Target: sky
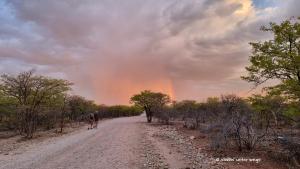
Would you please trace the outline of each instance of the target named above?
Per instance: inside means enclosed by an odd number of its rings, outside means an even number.
[[[193,99],[194,100],[203,101],[208,97],[224,94],[236,94],[243,97],[251,94],[250,90],[253,86],[241,80],[239,76],[247,74],[244,67],[249,64],[248,58],[251,53],[249,42],[263,41],[270,38],[271,34],[261,32],[258,28],[271,22],[280,22],[293,16],[300,16],[300,0],[156,0],[62,0],[58,1],[50,0],[0,0],[0,73],[16,74],[20,72],[35,69],[36,73],[56,78],[64,78],[74,83],[72,94],[78,94],[102,104],[128,104],[131,96],[143,90],[149,90],[167,93],[175,100]]]

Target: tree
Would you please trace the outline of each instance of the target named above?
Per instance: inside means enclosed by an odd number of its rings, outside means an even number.
[[[193,100],[182,100],[184,101],[176,102],[175,102],[173,106],[175,110],[179,112],[184,118],[189,116],[190,114],[191,113],[196,111],[197,107],[197,102]]]
[[[0,93],[0,128],[3,129],[16,129],[14,128],[14,124],[16,121],[16,115],[17,111],[16,110],[17,100],[13,98],[9,97],[7,97],[1,90]]]
[[[70,109],[69,118],[74,121],[80,121],[84,119],[84,116],[88,114],[89,113],[93,113],[98,110],[98,107],[93,101],[85,99],[86,98],[79,96],[75,95],[68,97],[68,104]]]
[[[184,126],[190,128],[197,128],[199,123],[201,113],[200,104],[193,100],[182,100],[184,101],[176,102],[173,106],[174,110],[182,116],[180,117],[183,117],[185,123]]]
[[[60,128],[59,132],[62,133],[65,125],[65,120],[70,111],[69,108],[68,100],[67,100],[69,96],[67,94],[63,93],[62,93],[49,100],[42,106],[43,108],[44,109],[40,112],[42,113],[40,121],[41,125],[47,126],[46,127],[46,129],[50,129],[55,127],[58,123],[59,128]]]
[[[68,91],[70,88],[71,83],[65,80],[60,79],[56,79],[47,77],[34,75],[34,71],[29,71],[21,73],[16,76],[8,75],[5,74],[1,76],[1,80],[0,89],[7,97],[13,98],[17,100],[20,111],[19,119],[20,123],[19,129],[21,133],[25,133],[27,138],[32,138],[33,134],[36,129],[37,125],[37,120],[39,109],[51,99],[55,99],[59,95]]]
[[[69,109],[69,104],[68,106],[67,98],[68,98],[66,94],[65,94],[61,96],[59,101],[60,103],[59,110],[60,108],[60,133],[64,132],[63,131],[63,130],[65,123],[65,117]]]
[[[219,117],[219,121],[221,125],[222,130],[222,134],[226,141],[233,142],[237,147],[239,151],[242,151],[244,146],[248,150],[253,150],[258,143],[263,139],[266,133],[263,131],[257,129],[253,120],[253,112],[249,104],[243,99],[234,95],[222,95],[221,98],[221,103],[222,111]]]
[[[250,44],[252,47],[252,54],[250,58],[251,65],[245,68],[248,72],[248,76],[242,76],[242,80],[243,79],[249,82],[253,82],[255,85],[259,85],[271,79],[276,79],[280,81],[280,84],[270,89],[279,89],[282,94],[289,95],[291,98],[299,100],[300,98],[300,40],[299,42],[300,34],[300,29],[299,18],[284,21],[280,24],[272,23],[271,22],[269,27],[262,26],[261,31],[269,32],[273,33],[274,38],[270,40],[263,42],[251,42]]]
[[[153,92],[148,90],[144,90],[146,91],[143,91],[139,94],[137,94],[131,97],[131,102],[138,106],[142,107],[145,110],[148,122],[151,123],[153,114],[154,112],[158,112],[159,110],[160,109],[168,103],[170,102],[170,98],[168,95],[158,92]]]
[[[264,96],[260,95],[254,95],[251,97],[249,97],[249,100],[257,115],[256,117],[256,121],[259,122],[261,127],[264,125],[266,125],[266,129],[268,128],[270,124],[270,120],[273,119],[274,122],[276,127],[278,127],[278,122],[280,117],[281,119],[283,115],[283,111],[285,107],[284,98],[280,96],[276,95],[268,95]]]
[[[221,111],[220,109],[222,109],[220,105],[221,105],[220,99],[217,97],[211,97],[207,98],[206,103],[205,104],[204,102],[206,111],[206,117],[207,115],[206,119],[210,121],[214,121],[219,115]]]

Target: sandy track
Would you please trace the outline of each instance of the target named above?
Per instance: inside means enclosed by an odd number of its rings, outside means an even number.
[[[185,138],[178,133],[172,128],[148,124],[145,121],[145,117],[140,116],[136,117],[129,117],[106,120],[99,123],[98,128],[93,130],[81,129],[73,133],[35,143],[29,144],[27,148],[18,149],[14,152],[10,152],[8,155],[0,154],[0,169],[150,169],[159,169],[206,168],[220,168],[212,165],[212,160],[201,152],[192,147],[189,138]]]
[[[36,145],[31,145],[28,151],[26,151],[20,154],[8,155],[0,155],[0,169],[49,169],[70,168],[74,169],[79,168],[86,169],[91,168],[92,169],[100,168],[107,169],[120,168],[129,169],[140,168],[141,164],[139,152],[140,149],[139,144],[142,136],[140,127],[141,123],[144,119],[141,117],[133,117],[129,118],[119,118],[111,120],[107,120],[99,123],[98,129],[88,130],[83,130],[67,136],[63,136],[52,140],[48,140]]]

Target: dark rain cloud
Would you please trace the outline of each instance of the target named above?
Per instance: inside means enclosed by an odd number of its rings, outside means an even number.
[[[174,0],[150,1],[130,0],[126,1],[120,0],[113,1],[109,0],[89,0],[85,1],[77,0],[54,1],[26,0],[0,1],[0,68],[1,72],[14,73],[34,68],[44,74],[66,78],[76,83],[74,87],[74,93],[82,94],[101,103],[128,103],[128,99],[132,94],[144,89],[159,90],[170,94],[177,99],[191,98],[196,99],[202,99],[208,96],[231,92],[243,95],[249,89],[249,85],[238,78],[244,71],[243,67],[247,64],[250,51],[248,42],[266,39],[270,35],[262,35],[258,28],[270,21],[280,21],[287,18],[300,15],[296,7],[299,2],[295,0],[289,0],[270,8],[256,9],[250,0],[241,1],[235,0],[200,0],[188,1]]]

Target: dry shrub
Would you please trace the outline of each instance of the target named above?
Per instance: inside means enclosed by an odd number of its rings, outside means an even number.
[[[214,121],[210,127],[213,132],[214,136],[212,138],[212,147],[217,148],[233,147],[231,146],[237,147],[240,152],[244,149],[253,150],[258,143],[264,138],[266,130],[257,129],[254,122],[252,117],[253,113],[249,105],[242,99],[233,95],[228,95],[226,96],[222,96],[220,104],[220,108],[219,112]]]

